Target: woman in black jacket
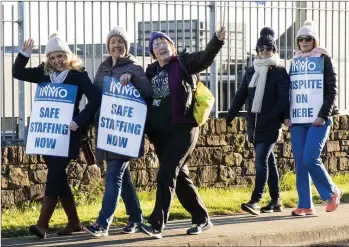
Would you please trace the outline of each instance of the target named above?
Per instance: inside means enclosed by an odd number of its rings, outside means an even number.
[[[289,103],[289,77],[284,67],[280,66],[279,58],[274,38],[274,32],[270,27],[266,27],[261,30],[256,49],[257,55],[253,63],[253,67],[248,68],[230,107],[226,120],[229,125],[236,116],[241,108],[247,100],[247,108],[248,140],[254,144],[256,156],[255,157],[256,174],[255,181],[255,187],[250,201],[241,205],[241,209],[254,215],[259,215],[260,211],[265,212],[278,212],[282,211],[282,205],[280,197],[279,178],[273,148],[280,135],[284,112],[287,108]],[[267,206],[260,208],[259,203],[262,197],[267,181],[268,183],[271,199]]]
[[[58,34],[53,33],[47,43],[45,53],[47,57],[47,61],[35,68],[26,68],[33,46],[34,42],[31,38],[25,42],[13,65],[13,77],[17,79],[34,83],[48,83],[46,82],[68,84],[77,86],[77,94],[74,109],[74,113],[73,118],[69,126],[71,132],[68,157],[48,156],[43,156],[48,169],[45,191],[45,195],[42,202],[42,206],[39,218],[36,224],[29,227],[30,231],[40,238],[45,238],[49,223],[51,217],[59,200],[68,218],[68,223],[65,229],[59,232],[60,235],[67,235],[82,230],[82,226],[78,217],[75,202],[67,178],[66,169],[71,159],[76,159],[80,148],[81,138],[92,123],[94,115],[98,109],[101,100],[87,73],[83,69],[82,63],[70,50],[66,41],[60,38]],[[79,107],[79,103],[84,93],[89,101],[85,108],[80,112]]]
[[[161,32],[153,32],[149,44],[149,50],[156,61],[147,68],[146,73],[151,82],[154,92],[151,104],[148,108],[147,133],[148,138],[154,144],[156,153],[160,162],[160,167],[157,176],[157,189],[155,207],[148,221],[148,225],[143,224],[142,228],[144,232],[156,238],[161,238],[164,227],[167,222],[173,197],[175,192],[182,205],[192,216],[193,227],[187,230],[187,234],[198,234],[212,227],[206,208],[195,187],[189,175],[189,171],[186,163],[196,144],[199,133],[199,128],[193,116],[193,94],[198,79],[194,75],[208,68],[223,45],[226,31],[222,27],[211,40],[204,51],[192,53],[184,52],[177,56],[174,44],[169,36]]]
[[[302,118],[300,121],[298,117],[294,118],[296,111],[302,107],[307,107],[307,104],[302,104],[303,102],[292,101],[290,105],[290,110],[288,114],[292,114],[292,119],[289,115],[285,121],[285,125],[290,127],[291,136],[292,150],[296,165],[296,174],[297,190],[299,199],[297,208],[292,211],[292,215],[299,216],[314,215],[315,211],[312,203],[311,180],[312,180],[322,199],[327,201],[326,206],[326,212],[331,212],[335,211],[340,203],[342,192],[333,182],[320,158],[321,152],[329,135],[332,124],[332,116],[337,115],[339,111],[335,104],[337,93],[337,84],[336,74],[328,51],[324,48],[318,47],[318,37],[315,32],[311,22],[307,21],[303,27],[298,31],[296,37],[298,50],[294,57],[295,60],[299,58],[323,58],[323,79],[320,83],[324,85],[320,89],[320,96],[323,92],[323,99],[309,97],[309,101],[316,101],[312,114],[307,118]],[[291,78],[292,85],[297,80],[307,80],[308,74],[304,75],[298,75],[295,79]],[[296,93],[293,89],[298,89],[294,86],[291,87],[291,100]],[[317,110],[314,108],[320,106]],[[320,99],[323,104],[319,103]],[[314,105],[309,107],[311,109]]]

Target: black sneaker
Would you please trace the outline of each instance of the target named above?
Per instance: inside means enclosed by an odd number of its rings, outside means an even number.
[[[204,231],[209,229],[213,227],[213,223],[209,220],[204,223],[200,224],[193,224],[192,227],[187,230],[187,234],[190,235],[197,235],[203,232]]]
[[[132,234],[140,231],[140,223],[128,222],[127,227],[126,225],[123,229],[123,233],[130,234]]]
[[[162,232],[161,232],[158,230],[154,229],[151,225],[152,224],[146,223],[148,224],[141,223],[140,227],[142,231],[143,232],[148,235],[158,239],[161,239],[162,237]]]
[[[281,212],[283,211],[282,203],[281,200],[271,200],[268,205],[261,208],[260,211],[263,213]]]
[[[104,237],[108,236],[108,230],[103,228],[102,226],[97,223],[92,224],[94,225],[83,227],[83,230],[88,233],[95,237],[99,238],[100,237]]]
[[[241,207],[242,210],[252,214],[252,215],[256,215],[259,216],[260,214],[260,206],[258,202],[251,202],[251,201],[247,203],[243,203],[242,202]]]

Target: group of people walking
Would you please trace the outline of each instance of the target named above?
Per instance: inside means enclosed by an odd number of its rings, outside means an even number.
[[[71,133],[68,157],[44,156],[48,169],[45,193],[39,218],[36,224],[29,227],[30,232],[41,238],[45,238],[50,219],[59,200],[68,218],[68,225],[57,234],[66,235],[84,230],[96,237],[107,236],[120,196],[124,201],[129,220],[122,232],[131,234],[140,231],[156,238],[162,238],[162,233],[167,223],[173,198],[175,193],[183,207],[190,213],[193,225],[187,230],[187,234],[195,235],[209,229],[213,226],[204,203],[190,178],[187,162],[196,145],[199,134],[199,128],[193,115],[193,102],[195,90],[198,79],[196,75],[210,66],[222,47],[226,36],[226,29],[223,27],[215,33],[203,51],[190,53],[185,51],[177,55],[175,43],[167,34],[160,32],[152,32],[149,42],[149,51],[156,62],[149,65],[145,72],[130,53],[130,41],[126,30],[120,27],[115,27],[107,34],[106,47],[110,56],[105,59],[99,67],[92,83],[87,74],[80,59],[71,52],[67,43],[56,33],[51,35],[46,46],[46,62],[35,68],[26,68],[33,46],[33,39],[26,40],[13,65],[13,77],[22,80],[34,83],[48,82],[74,85],[78,87],[73,118],[69,126]],[[279,183],[279,177],[273,148],[279,137],[282,123],[290,127],[292,147],[296,165],[297,189],[299,197],[298,207],[291,214],[299,216],[315,214],[312,202],[310,181],[313,181],[323,200],[327,200],[326,211],[333,212],[339,204],[342,192],[333,183],[319,157],[330,130],[333,115],[338,113],[335,103],[336,91],[336,77],[330,57],[326,49],[318,47],[318,39],[310,24],[306,23],[298,32],[296,37],[298,50],[294,57],[324,57],[324,103],[314,123],[310,124],[292,124],[289,115],[290,78],[285,68],[281,66],[274,38],[274,31],[270,28],[263,28],[256,45],[257,56],[253,63],[253,67],[248,68],[230,107],[226,120],[230,125],[246,101],[247,105],[248,140],[254,144],[256,172],[255,187],[250,201],[241,205],[241,209],[256,215],[262,212],[277,212],[282,211]],[[160,164],[157,176],[156,198],[153,211],[145,223],[139,200],[128,169],[129,157],[102,150],[96,149],[96,159],[108,162],[105,177],[105,190],[101,209],[95,223],[85,227],[80,223],[74,199],[68,183],[66,169],[71,159],[77,159],[81,140],[91,125],[95,123],[97,132],[101,104],[104,76],[117,78],[123,86],[131,82],[146,101],[148,110],[145,128],[145,133],[153,145]],[[267,182],[269,187],[271,202],[264,207],[258,206]],[[79,105],[82,95],[86,95],[88,102],[84,110],[79,111]],[[141,157],[145,151],[142,145],[140,152]]]

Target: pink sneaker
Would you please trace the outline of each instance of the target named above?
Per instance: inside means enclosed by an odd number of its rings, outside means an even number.
[[[343,193],[341,189],[337,188],[336,191],[332,195],[327,201],[326,206],[326,212],[331,212],[335,211],[338,207],[340,203],[340,198],[341,198]]]
[[[298,208],[292,211],[292,216],[302,216],[311,215],[315,215],[316,213],[314,208]]]

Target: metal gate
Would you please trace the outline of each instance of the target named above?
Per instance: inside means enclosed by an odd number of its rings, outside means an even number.
[[[44,50],[49,34],[58,30],[68,42],[72,51],[81,57],[92,80],[99,65],[108,55],[105,46],[105,39],[110,29],[115,26],[122,26],[127,29],[131,37],[131,52],[145,69],[152,60],[147,47],[151,31],[158,30],[168,33],[175,42],[179,53],[186,47],[191,51],[202,50],[216,30],[223,24],[228,28],[228,38],[214,64],[207,70],[200,74],[200,79],[208,85],[217,99],[212,115],[218,117],[227,111],[244,74],[245,68],[251,65],[255,54],[255,46],[261,27],[270,26],[274,29],[282,63],[288,68],[295,49],[294,36],[305,20],[314,20],[320,39],[320,45],[328,48],[332,54],[338,73],[338,104],[341,109],[348,109],[347,88],[347,38],[348,24],[347,15],[348,9],[347,2],[291,1],[279,2],[230,1],[224,2],[206,1],[200,2],[156,1],[33,1],[27,2],[3,1],[0,5],[0,36],[1,55],[0,59],[1,139],[3,144],[21,143],[25,136],[25,127],[28,123],[36,85],[19,81],[12,78],[11,66],[24,40],[31,37],[35,40],[35,47],[28,66],[36,66],[45,60]],[[82,99],[81,108],[83,108],[86,100]]]

